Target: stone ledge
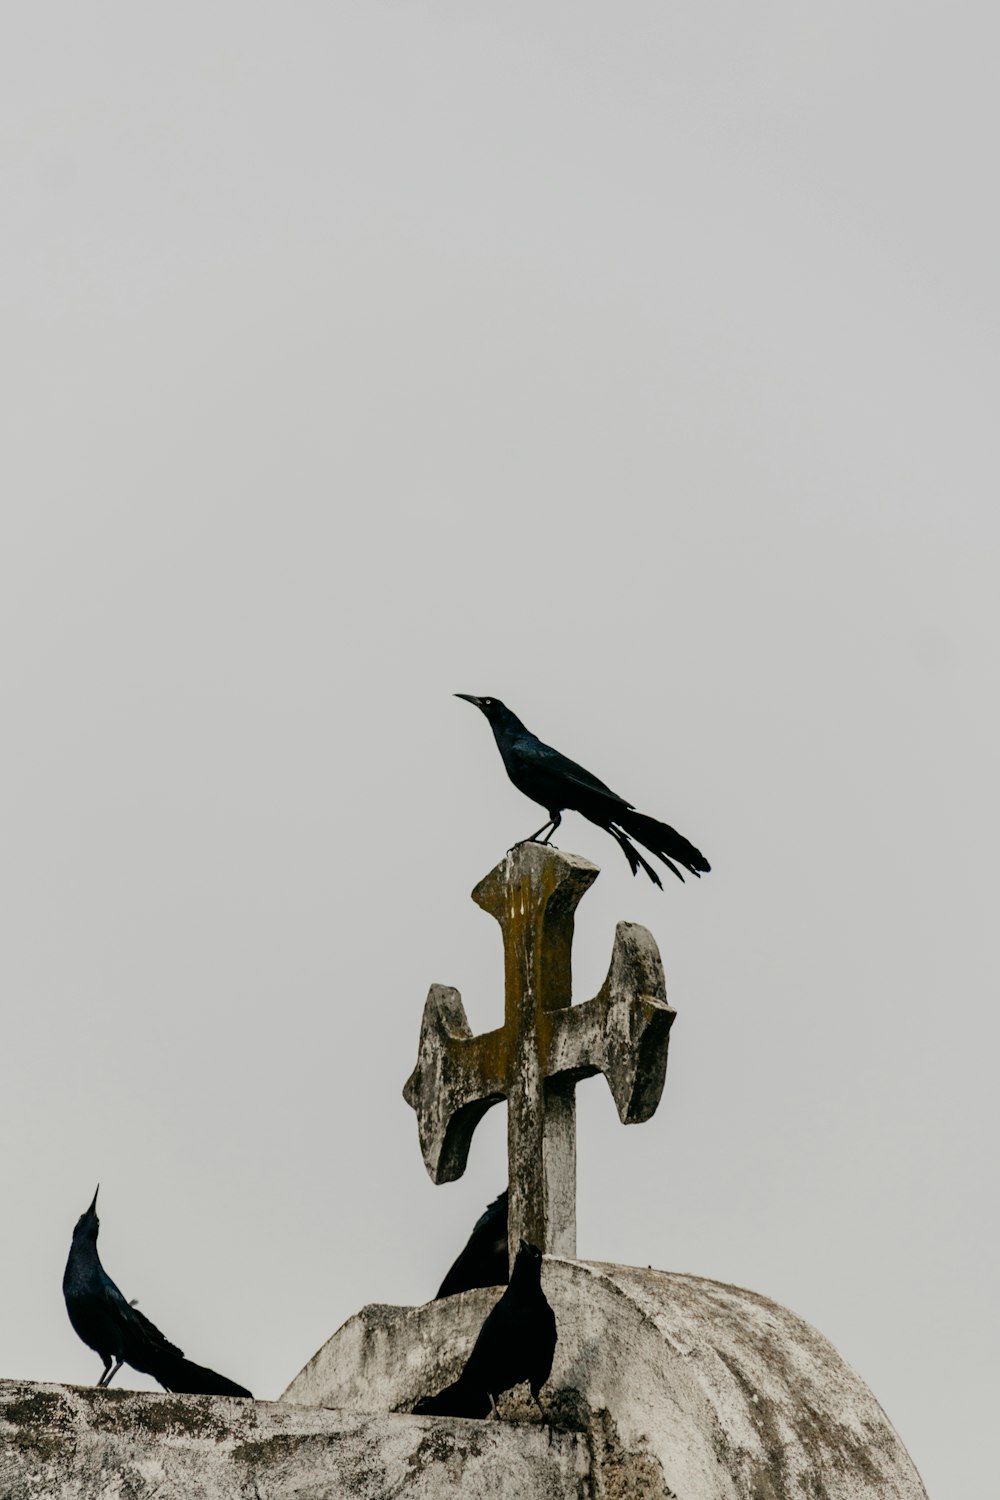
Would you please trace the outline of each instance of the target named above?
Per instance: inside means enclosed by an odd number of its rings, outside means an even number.
[[[344,1412],[273,1403],[0,1380],[0,1495],[5,1500],[194,1500],[347,1500],[428,1500],[445,1495],[465,1500],[516,1495],[521,1500],[575,1500],[587,1493],[588,1451],[576,1436],[486,1422]]]
[[[914,1465],[871,1391],[824,1337],[793,1313],[759,1294],[694,1276],[546,1256],[542,1284],[557,1316],[558,1340],[550,1383],[541,1396],[555,1429],[586,1430],[591,1452],[594,1496],[677,1497],[681,1500],[917,1500],[928,1500]],[[499,1290],[476,1290],[418,1307],[371,1306],[348,1320],[292,1382],[281,1401],[368,1411],[408,1410],[415,1399],[455,1379]],[[534,1420],[523,1387],[502,1399],[501,1411],[526,1439]]]

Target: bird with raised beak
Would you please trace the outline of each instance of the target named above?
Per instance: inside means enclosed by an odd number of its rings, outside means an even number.
[[[251,1397],[249,1390],[187,1359],[138,1308],[135,1302],[129,1302],[103,1268],[96,1246],[100,1225],[97,1213],[98,1186],[91,1204],[76,1222],[63,1280],[63,1291],[70,1322],[82,1341],[100,1355],[105,1366],[97,1386],[107,1388],[124,1363],[155,1378],[167,1391],[179,1393]]]

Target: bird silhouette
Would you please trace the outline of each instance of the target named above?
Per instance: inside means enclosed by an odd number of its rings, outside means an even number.
[[[480,709],[489,722],[509,778],[522,793],[548,810],[549,821],[520,843],[537,841],[547,845],[560,824],[563,810],[574,810],[613,836],[622,849],[635,876],[641,867],[655,885],[663,889],[657,872],[636,849],[633,839],[662,862],[683,882],[680,866],[697,877],[711,868],[703,853],[671,827],[635,810],[634,806],[581,766],[537,738],[498,698],[455,694]]]
[[[509,1281],[508,1221],[508,1189],[505,1188],[478,1219],[465,1246],[447,1273],[436,1295],[436,1300],[471,1289],[503,1285]]]
[[[107,1388],[124,1363],[155,1378],[166,1390],[179,1393],[251,1397],[250,1391],[211,1370],[193,1363],[139,1310],[134,1301],[129,1303],[104,1269],[97,1250],[99,1225],[96,1190],[93,1201],[75,1226],[63,1280],[63,1291],[71,1324],[82,1341],[99,1354],[105,1364],[98,1386]]]
[[[484,1417],[495,1411],[501,1393],[527,1380],[532,1397],[545,1417],[539,1394],[550,1374],[557,1340],[556,1318],[541,1286],[542,1252],[521,1239],[508,1286],[484,1322],[459,1379],[436,1394],[419,1400],[413,1407],[414,1414]]]

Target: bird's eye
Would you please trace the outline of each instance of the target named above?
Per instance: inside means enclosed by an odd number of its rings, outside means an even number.
[[[483,700],[486,705],[492,705],[492,699],[488,697]]]

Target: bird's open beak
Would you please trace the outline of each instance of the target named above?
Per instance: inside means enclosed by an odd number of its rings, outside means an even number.
[[[97,1212],[96,1211],[97,1198],[99,1190],[99,1185],[98,1183],[92,1202],[87,1211],[89,1213]]]
[[[475,696],[462,693],[456,693],[455,696],[469,702],[475,706],[482,708],[482,700]]]

